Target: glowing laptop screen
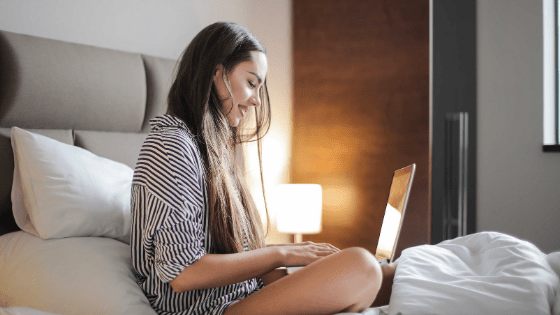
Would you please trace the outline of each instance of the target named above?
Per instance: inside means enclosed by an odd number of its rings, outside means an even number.
[[[397,240],[399,236],[403,218],[415,169],[415,164],[411,165],[395,171],[391,185],[389,196],[381,229],[378,244],[375,255],[378,260],[385,259],[392,261]]]

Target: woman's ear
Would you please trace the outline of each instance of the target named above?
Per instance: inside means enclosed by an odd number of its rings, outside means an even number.
[[[216,67],[214,77],[213,75],[214,81],[215,83],[216,79],[220,79],[224,80],[223,79],[224,66],[220,64],[219,63]]]
[[[222,64],[218,64],[216,67],[215,73],[213,77],[213,83],[217,93],[221,100],[222,99],[228,99],[229,97],[228,87],[226,81],[227,79],[224,78],[224,73],[225,69]]]

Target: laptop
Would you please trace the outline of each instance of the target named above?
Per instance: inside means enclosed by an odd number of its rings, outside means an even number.
[[[393,262],[396,247],[400,233],[411,188],[414,175],[417,166],[413,164],[395,171],[392,180],[391,186],[381,229],[375,255],[376,259],[383,265]]]
[[[394,172],[388,198],[375,255],[380,265],[388,264],[393,262],[396,247],[400,233],[411,188],[416,168],[415,163],[400,169]],[[287,269],[289,274],[305,267],[288,267]]]

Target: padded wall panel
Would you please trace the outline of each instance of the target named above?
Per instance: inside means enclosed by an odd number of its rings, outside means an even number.
[[[321,234],[303,235],[303,241],[325,242],[341,248],[359,246],[375,252],[384,216],[393,171],[416,162],[417,168],[397,248],[397,257],[404,248],[429,242],[430,207],[429,200],[429,140],[430,136],[429,85],[429,0],[412,1],[404,0],[379,1],[359,0],[293,0],[293,138],[291,169],[291,180],[295,183],[314,183],[322,185],[324,196]]]
[[[167,109],[167,95],[173,79],[173,72],[176,62],[175,60],[161,58],[150,56],[142,55],[146,71],[147,95],[146,110],[144,122],[142,128],[142,132],[149,132],[150,130],[149,120],[158,115],[165,113]]]
[[[75,133],[75,145],[85,149],[99,156],[123,163],[134,169],[139,153],[147,134],[139,133],[95,132],[97,131],[81,131],[77,130]]]
[[[11,145],[11,128],[0,128],[0,235],[2,235],[12,231],[19,230],[12,215],[11,193],[14,168],[14,164],[13,151]],[[42,130],[28,129],[28,131],[35,133],[40,134],[67,144],[73,144],[73,135],[71,130]]]
[[[144,119],[146,96],[146,77],[141,56],[137,54],[7,32],[0,30],[0,108],[0,127],[17,126],[23,128],[58,129],[72,129],[139,132]]]

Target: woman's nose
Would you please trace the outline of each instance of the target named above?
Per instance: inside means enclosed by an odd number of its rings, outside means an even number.
[[[258,107],[261,105],[260,93],[257,92],[253,97],[253,103],[252,101],[253,106]]]

